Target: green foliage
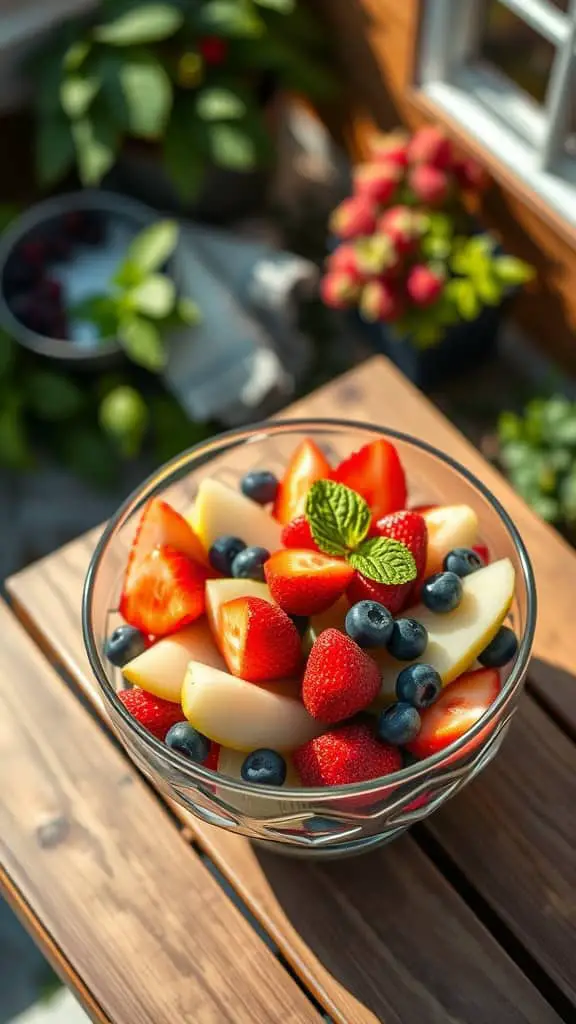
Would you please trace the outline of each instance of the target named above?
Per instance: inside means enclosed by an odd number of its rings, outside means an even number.
[[[502,412],[498,425],[499,444],[500,448],[499,461],[514,487],[542,518],[558,527],[573,530],[576,525],[576,404],[560,394],[547,398],[532,399],[520,414],[510,411]]]
[[[89,321],[95,325],[101,338],[117,337],[131,361],[153,372],[162,371],[166,361],[166,352],[162,334],[166,330],[181,326],[190,326],[199,320],[199,311],[190,298],[177,296],[175,285],[171,278],[159,272],[174,251],[178,238],[178,229],[175,222],[167,220],[156,222],[138,234],[129,247],[125,258],[112,279],[109,294],[93,295],[75,307],[76,316]]]
[[[269,162],[272,146],[258,92],[265,76],[281,87],[298,90],[315,99],[334,94],[334,80],[327,70],[324,38],[298,0],[205,0],[201,3],[184,3],[180,0],[140,3],[129,0],[102,0],[94,16],[70,20],[30,63],[29,72],[34,84],[37,119],[36,156],[38,179],[43,186],[55,184],[76,164],[83,185],[97,185],[113,165],[126,137],[159,143],[167,171],[184,200],[196,198],[211,162],[234,171],[246,171]],[[203,42],[221,40],[222,54],[203,54]]]

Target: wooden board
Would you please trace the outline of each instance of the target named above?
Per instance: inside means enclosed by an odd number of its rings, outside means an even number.
[[[170,1024],[179,1019],[205,1024],[290,1022],[300,1024],[321,1019],[316,1010],[219,887],[134,770],[61,681],[4,605],[0,607],[0,760],[2,775],[0,806],[0,843],[2,870],[9,878],[13,901],[32,907],[51,943],[52,959],[58,959],[55,950],[72,966],[67,981],[83,980],[78,994],[94,1017],[120,1024]]]
[[[574,776],[563,736],[528,699],[519,721],[504,750],[507,763],[504,809],[509,828],[498,850],[498,858],[486,865],[480,857],[467,859],[474,842],[486,853],[486,834],[500,814],[498,777],[494,775],[502,761],[435,819],[434,834],[446,846],[457,864],[487,900],[565,992],[574,991],[567,960],[574,945],[574,920],[562,908],[569,897],[571,835],[569,824],[559,819],[554,830],[537,827],[567,799],[574,801]],[[269,870],[242,839],[195,823],[193,830],[257,914],[310,986],[314,984],[329,1012],[343,1020],[372,1020],[372,1016],[353,1016],[361,1011],[353,993],[376,985],[376,977],[366,976],[370,958],[353,965],[360,977],[343,988],[338,982],[343,969],[350,978],[350,958],[331,937],[327,954],[300,934],[287,912],[301,891],[304,906],[312,906],[336,869],[316,868],[274,860],[289,898],[278,900],[278,888],[271,887]],[[383,359],[377,359],[289,409],[291,415],[337,415],[381,423],[384,410],[387,424],[409,430],[452,452],[496,489],[525,533],[530,533],[532,554],[537,556],[539,541],[554,549],[553,556],[569,564],[574,557],[552,531],[543,526],[453,428]],[[9,589],[30,626],[92,696],[94,687],[83,651],[79,626],[79,593],[93,542],[81,539],[9,581]],[[345,866],[358,886],[373,862],[374,900],[382,885],[381,879],[409,864],[404,890],[417,873],[426,891],[444,883],[409,841]],[[454,935],[455,949],[470,942],[491,943],[491,956],[500,957],[496,944],[477,926],[472,915],[446,886],[446,915],[466,925]],[[546,755],[530,748],[530,768],[539,781],[525,807],[517,798],[525,786],[526,756],[515,757],[518,744],[529,731],[543,727]],[[427,948],[435,948],[436,918],[429,913],[418,921],[418,932]],[[466,817],[467,827],[459,829],[455,820],[470,793],[472,808]],[[390,1010],[403,1013],[402,987],[398,982]],[[356,924],[364,935],[367,925],[352,913],[352,899],[346,933]],[[537,569],[552,601],[552,585],[541,559]],[[387,937],[388,946],[403,948],[404,938],[395,931]],[[424,1020],[430,1018],[430,1004],[422,1000],[417,1007]],[[563,755],[556,766],[549,753],[557,744]],[[556,705],[569,717],[572,704],[562,699]],[[482,806],[482,786],[487,785],[489,813]],[[432,995],[445,991],[440,971]],[[391,993],[384,992],[377,1012],[383,1012]],[[386,903],[394,896],[398,882],[384,892]],[[548,694],[546,671],[538,681],[544,694]],[[546,916],[546,927],[536,925],[538,909]],[[529,849],[522,839],[524,828],[532,841]],[[327,962],[340,965],[338,971],[326,969]],[[563,650],[566,664],[569,655],[567,643]]]

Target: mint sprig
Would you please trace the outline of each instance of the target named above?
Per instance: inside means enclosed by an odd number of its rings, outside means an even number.
[[[342,484],[330,480],[322,479],[315,482],[308,491],[305,514],[318,549],[329,555],[345,558],[357,571],[367,578],[389,585],[400,585],[416,579],[417,569],[413,555],[405,544],[388,537],[376,537],[365,539],[371,523],[371,511],[365,499],[356,492]]]

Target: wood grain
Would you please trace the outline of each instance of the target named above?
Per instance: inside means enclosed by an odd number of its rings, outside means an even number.
[[[115,1024],[170,1024],[179,1019],[205,1024],[290,1022],[298,1024],[320,1020],[316,1010],[223,892],[134,771],[52,669],[4,605],[0,609],[0,763],[2,767],[0,810],[0,847],[2,868],[68,963],[92,996],[91,1011],[96,1006]]]
[[[449,850],[456,863],[565,992],[574,993],[568,959],[575,940],[573,917],[561,908],[571,905],[573,831],[568,817],[563,816],[565,801],[575,802],[576,775],[572,767],[573,746],[528,698],[496,766],[434,820],[434,834]],[[187,819],[195,834],[232,881],[296,967],[337,1020],[374,1020],[373,1013],[404,1013],[404,989],[399,981],[382,992],[377,1008],[363,1005],[361,993],[378,989],[375,958],[368,952],[356,961],[336,942],[332,929],[340,927],[342,912],[338,886],[317,879],[336,877],[336,869],[305,866],[257,856],[244,840]],[[532,554],[540,539],[548,552],[557,544],[556,558],[575,559],[553,532],[542,526],[454,429],[382,359],[378,358],[288,410],[289,415],[340,415],[381,423],[384,409],[388,425],[405,428],[452,452],[496,488],[525,533],[524,524],[534,538]],[[47,648],[73,673],[92,700],[95,688],[83,650],[79,625],[79,593],[92,547],[92,538],[79,540],[8,581],[19,610]],[[409,840],[370,857],[346,864],[345,870],[361,892],[365,872],[373,878],[372,902],[390,925],[386,908],[398,888],[407,893],[419,878],[417,903],[422,899],[420,884],[433,893],[440,886],[447,918],[460,922],[451,936],[455,948],[442,957],[456,956],[461,945],[482,965],[487,942],[491,959],[501,964],[502,953]],[[366,941],[366,932],[378,927],[355,914],[352,889],[344,927],[354,944]],[[446,998],[441,970],[431,990],[418,989],[421,1019],[429,1020],[435,1000]],[[421,914],[416,926],[429,955],[436,949],[438,922],[434,913]],[[407,941],[401,923],[396,922],[386,938],[387,947],[396,951],[398,977],[403,978],[402,952]],[[319,936],[295,912],[299,892],[301,905],[307,908],[324,899]],[[508,827],[500,838],[497,857],[491,858],[489,844],[497,822],[502,830],[502,821]],[[527,767],[539,783],[531,788],[528,801],[517,797],[525,791]],[[494,1002],[496,1021],[509,1019],[495,1009],[502,995],[483,980]],[[456,822],[471,793],[466,829]],[[476,842],[481,852],[476,859],[470,857],[470,846]],[[381,882],[389,873],[395,880],[390,889]],[[477,988],[480,978],[467,980],[471,992]],[[444,1011],[456,1012],[455,1004],[442,1003]],[[505,757],[505,779],[497,773]],[[552,580],[548,582],[548,598],[553,600]],[[488,788],[485,809],[482,796],[484,784]],[[402,864],[409,865],[401,886]],[[524,743],[533,733],[536,738],[524,749]],[[555,748],[562,753],[555,761],[551,754]],[[547,916],[543,926],[538,919],[538,912]],[[475,828],[476,814],[484,827]],[[516,1005],[526,1012],[516,994]],[[563,580],[554,580],[556,592]],[[472,955],[471,943],[480,946]],[[530,848],[522,839],[530,835]]]

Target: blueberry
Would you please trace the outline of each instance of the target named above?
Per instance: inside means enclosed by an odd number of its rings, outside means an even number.
[[[234,577],[252,579],[260,581],[264,581],[264,564],[270,557],[270,553],[266,548],[255,546],[246,548],[238,553],[232,561],[231,572]]]
[[[187,722],[178,722],[169,729],[165,739],[167,746],[181,754],[189,760],[199,764],[203,763],[207,759],[210,748],[210,742],[208,738],[196,730]]]
[[[296,627],[301,637],[305,635],[308,629],[309,625],[309,617],[302,615],[291,615],[289,616]]]
[[[104,652],[108,660],[117,667],[122,667],[128,662],[140,655],[146,648],[146,638],[140,630],[130,625],[121,625],[115,629],[106,642]]]
[[[474,550],[462,547],[458,547],[449,552],[445,557],[443,563],[443,569],[448,572],[454,573],[461,578],[475,572],[484,566],[483,560]]]
[[[419,621],[409,618],[401,618],[394,621],[392,632],[387,645],[388,652],[399,661],[411,661],[421,656],[425,651],[428,641],[428,635],[426,629]]]
[[[382,712],[378,720],[377,729],[377,737],[384,742],[396,745],[403,745],[412,741],[418,735],[421,725],[421,720],[418,710],[408,703],[400,702],[392,705]]]
[[[428,609],[439,614],[444,614],[452,611],[459,605],[462,598],[462,584],[459,576],[452,572],[441,572],[433,575],[426,579],[422,587],[421,600]]]
[[[517,639],[512,629],[506,626],[502,626],[492,641],[482,652],[478,657],[479,662],[485,667],[490,668],[500,668],[510,661],[515,656],[518,646]]]
[[[428,708],[437,698],[442,688],[442,681],[438,672],[431,666],[424,663],[416,663],[406,667],[399,673],[396,683],[396,695],[400,702],[411,704],[418,709]]]
[[[228,535],[224,535],[217,538],[208,553],[210,565],[217,571],[227,576],[231,575],[232,571],[232,562],[237,555],[246,548],[245,544],[240,538]]]
[[[348,636],[362,647],[385,647],[391,636],[393,628],[393,619],[389,611],[379,602],[372,600],[363,600],[354,604],[347,613],[345,620],[345,628]]]
[[[240,485],[242,493],[247,497],[259,504],[264,505],[274,501],[277,493],[279,484],[277,477],[271,472],[266,470],[248,472],[242,479]]]
[[[286,762],[280,754],[273,750],[263,748],[254,751],[246,757],[241,767],[241,776],[246,781],[265,785],[282,786],[285,781],[287,769]]]

